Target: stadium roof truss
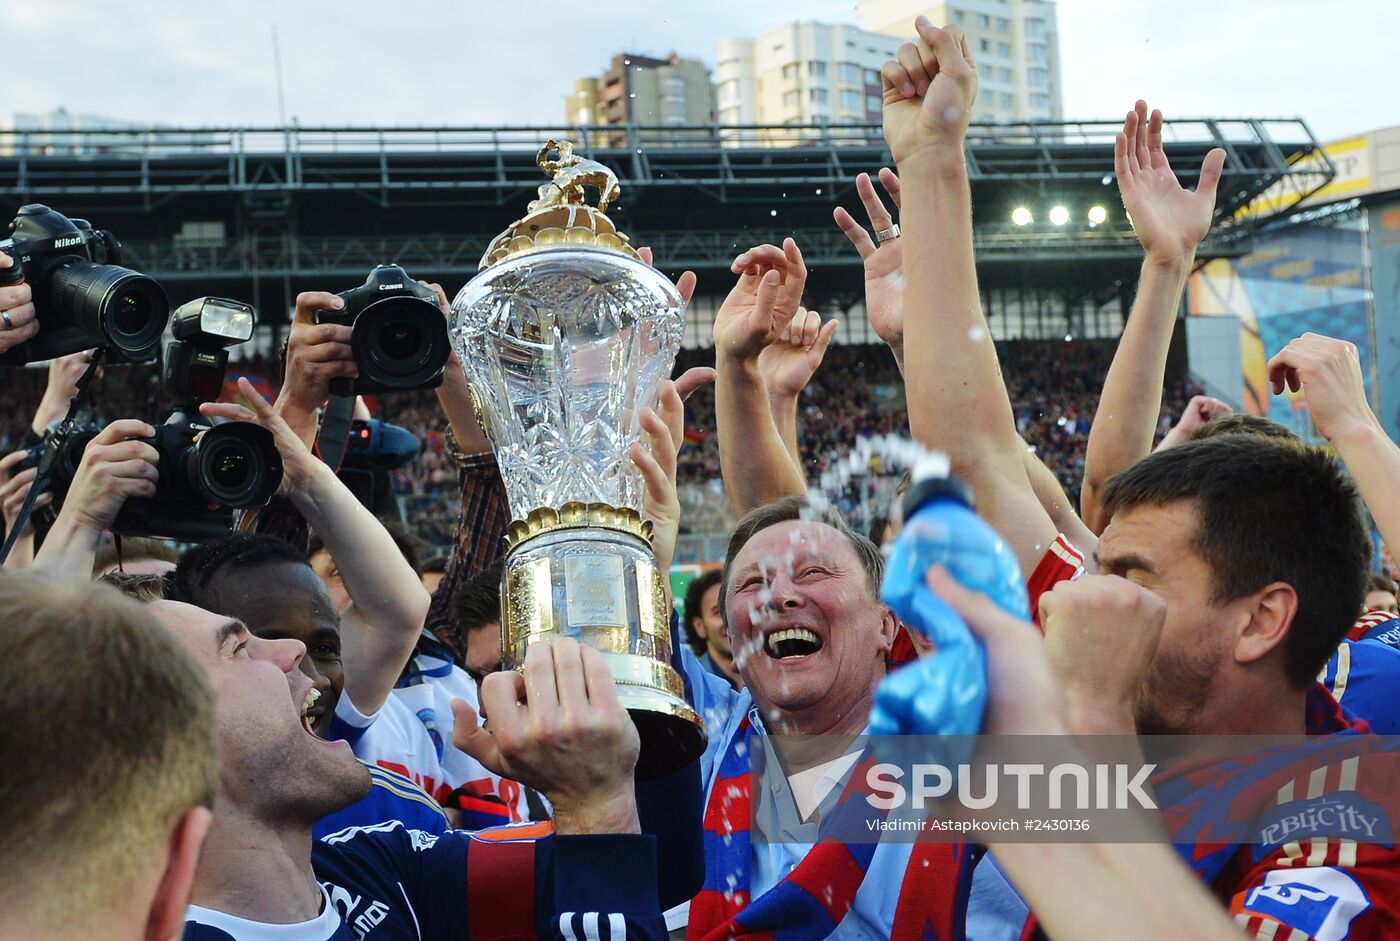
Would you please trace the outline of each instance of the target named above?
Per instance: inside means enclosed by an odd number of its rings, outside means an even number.
[[[137,224],[138,237],[125,239],[130,261],[163,278],[352,275],[391,257],[408,266],[443,273],[472,274],[486,240],[518,215],[543,181],[534,154],[545,139],[571,139],[578,152],[609,165],[623,183],[624,203],[614,214],[636,244],[649,244],[669,268],[727,268],[736,251],[760,241],[795,235],[811,260],[836,266],[860,263],[829,217],[833,203],[855,209],[854,175],[891,164],[877,124],[791,127],[248,128],[85,131],[0,131],[0,202],[7,211],[27,202],[46,202],[115,230],[123,217],[229,220],[227,235],[202,246]],[[1117,122],[1067,122],[972,126],[965,151],[973,189],[979,267],[1134,261],[1141,256],[1114,187],[1112,149]],[[1228,153],[1213,228],[1201,257],[1244,254],[1253,233],[1286,213],[1252,214],[1242,211],[1270,188],[1305,195],[1323,187],[1336,173],[1304,120],[1201,119],[1171,121],[1164,126],[1165,149],[1183,184],[1194,185],[1205,152],[1219,146]],[[1106,207],[1103,223],[1084,225],[1084,212],[1090,205]],[[1071,223],[1051,224],[1043,210],[1064,205]],[[1032,225],[1012,222],[1015,207],[1035,207]],[[355,228],[354,206],[375,224]],[[318,227],[316,221],[334,208],[341,216]]]

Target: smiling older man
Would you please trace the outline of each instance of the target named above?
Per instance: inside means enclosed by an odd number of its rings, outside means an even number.
[[[774,733],[777,751],[787,752],[786,736],[823,736],[838,749],[866,730],[875,688],[885,676],[898,622],[878,597],[883,563],[878,549],[836,515],[793,496],[761,508],[742,519],[729,540],[721,591],[725,627],[746,688],[736,691],[685,651],[684,667],[711,735],[701,766],[706,784],[706,885],[689,907],[688,938],[719,939],[778,929],[797,930],[810,937],[961,938],[963,907],[970,879],[969,846],[894,842],[853,846],[835,842],[774,839],[761,845],[749,839],[751,801],[783,798],[750,793],[750,757],[767,744],[759,738]]]

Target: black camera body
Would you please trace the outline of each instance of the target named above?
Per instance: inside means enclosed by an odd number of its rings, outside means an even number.
[[[72,430],[59,446],[58,454],[44,482],[43,490],[54,494],[51,504],[32,510],[31,517],[42,532],[53,524],[77,470],[86,446],[101,430],[101,426],[88,422],[75,425]],[[41,441],[27,449],[27,457],[21,464],[20,470],[38,466],[51,437],[58,433],[57,428],[49,428]]]
[[[0,355],[0,365],[20,365],[100,346],[109,348],[108,361],[147,361],[154,357],[171,312],[163,289],[150,277],[120,266],[121,246],[111,231],[95,230],[86,220],[71,219],[39,203],[22,206],[10,228],[11,238],[0,243],[0,249],[14,259],[12,268],[0,270],[0,287],[26,281],[31,287],[40,330],[34,339]]]
[[[381,265],[372,270],[365,284],[337,295],[346,303],[340,311],[320,311],[317,322],[352,325],[351,347],[360,375],[355,380],[332,380],[331,393],[341,395],[437,388],[441,383],[451,351],[445,322],[435,292],[413,280],[401,266]]]
[[[254,423],[233,421],[216,425],[198,413],[200,403],[217,401],[223,389],[229,348],[251,339],[256,323],[256,311],[250,304],[226,298],[202,297],[180,305],[171,318],[173,340],[164,349],[161,386],[176,403],[174,414],[156,429],[149,443],[159,452],[157,493],[150,499],[127,500],[113,525],[113,531],[125,535],[146,535],[194,542],[226,534],[232,526],[232,510],[263,506],[279,487],[284,469],[271,432]]]
[[[175,410],[147,442],[159,452],[157,488],[153,497],[126,500],[112,526],[112,532],[130,536],[151,536],[182,541],[198,541],[224,535],[232,528],[233,510],[263,506],[279,489],[284,468],[272,433],[253,422],[231,421],[216,425],[197,411],[201,403],[215,401],[222,391],[229,348],[252,338],[257,314],[251,305],[223,298],[202,297],[182,305],[172,318],[173,341],[166,348],[162,372],[164,389],[176,402]],[[75,425],[60,442],[44,484],[54,492],[54,500],[45,510],[55,515],[68,493],[86,447],[101,430],[96,424]],[[28,461],[37,466],[56,432],[49,431],[44,442],[30,449]]]
[[[199,541],[228,533],[232,524],[232,509],[263,506],[279,487],[284,469],[271,432],[251,422],[228,422],[214,427],[206,418],[177,411],[146,440],[159,452],[157,493],[152,498],[127,500],[111,528],[118,534],[152,536],[183,541]]]

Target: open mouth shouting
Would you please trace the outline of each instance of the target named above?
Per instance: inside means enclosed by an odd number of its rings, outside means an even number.
[[[804,627],[788,627],[771,630],[764,634],[763,651],[771,658],[782,661],[799,660],[817,653],[823,648],[824,642],[820,635]]]
[[[312,711],[321,694],[316,688],[312,687],[308,689],[301,705],[300,714],[300,721],[302,726],[309,734],[316,735],[313,726],[318,714]]]

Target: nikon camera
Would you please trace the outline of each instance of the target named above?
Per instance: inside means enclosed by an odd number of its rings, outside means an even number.
[[[109,348],[108,361],[144,361],[154,358],[171,312],[164,290],[148,276],[120,266],[121,246],[111,231],[95,230],[86,220],[72,219],[42,204],[23,205],[11,226],[11,238],[0,242],[0,249],[15,260],[11,268],[0,270],[0,287],[27,281],[31,288],[40,329],[34,339],[0,355],[0,365],[21,365],[100,346]]]
[[[451,350],[445,320],[434,291],[414,281],[400,265],[383,265],[375,267],[363,285],[339,294],[346,304],[340,311],[320,311],[318,322],[352,325],[351,349],[360,374],[357,379],[333,379],[331,393],[343,395],[435,388],[441,384]]]

